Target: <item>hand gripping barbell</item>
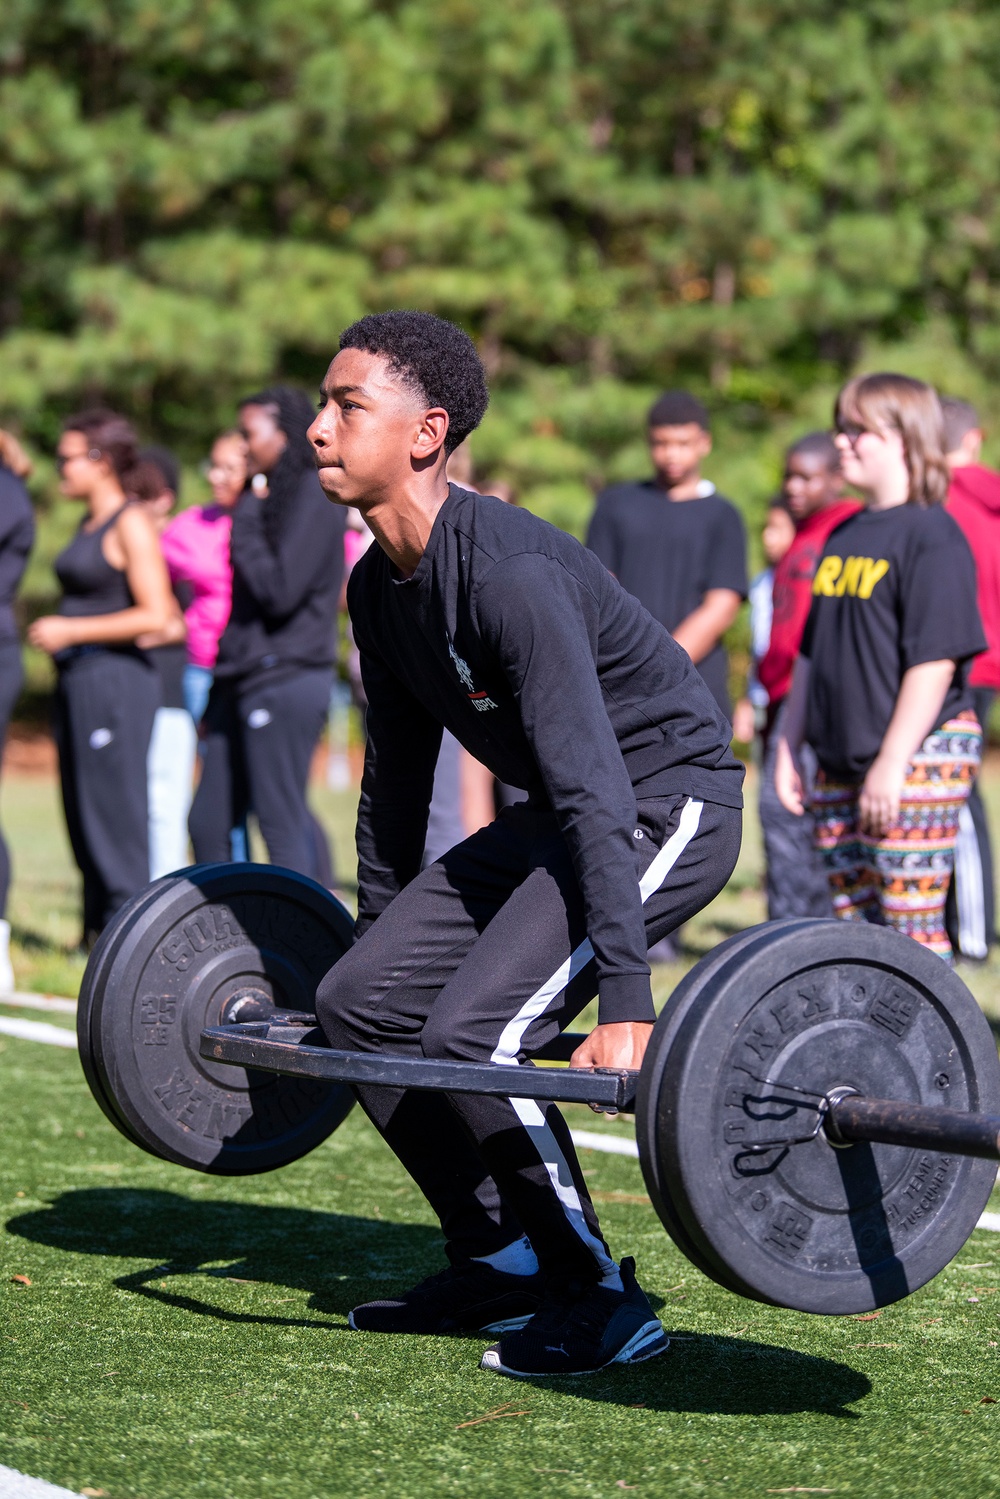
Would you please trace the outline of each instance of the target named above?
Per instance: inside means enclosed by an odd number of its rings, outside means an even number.
[[[345,1118],[358,1083],[587,1103],[609,1111],[635,1111],[640,1163],[655,1208],[676,1245],[710,1278],[740,1295],[809,1312],[846,1314],[889,1304],[923,1285],[956,1255],[976,1225],[996,1178],[1000,1124],[1000,1064],[990,1027],[964,984],[934,953],[883,928],[835,921],[784,921],[756,927],[726,941],[700,961],[680,983],[656,1024],[641,1073],[455,1062],[335,1051],[326,1046],[312,1013],[316,985],[351,942],[352,918],[338,901],[307,878],[268,866],[211,864],[157,881],[122,909],[96,945],[84,976],[78,1015],[80,1051],[88,1081],[105,1114],[137,1145],[163,1158],[201,1171],[239,1175],[269,1170],[298,1158],[325,1139]],[[566,1060],[580,1038],[565,1036],[531,1061]]]

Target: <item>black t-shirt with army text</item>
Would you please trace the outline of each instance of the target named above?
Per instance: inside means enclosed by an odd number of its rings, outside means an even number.
[[[976,600],[976,573],[969,545],[954,520],[939,506],[924,508],[908,504],[885,510],[863,510],[832,532],[813,580],[813,599],[801,650],[810,663],[805,735],[826,774],[852,779],[862,778],[877,755],[892,716],[904,673],[918,664],[953,659],[957,667],[937,720],[937,727],[973,705],[966,681],[968,661],[986,648]]]
[[[626,589],[671,633],[701,604],[711,589],[730,589],[744,599],[748,592],[745,531],[738,510],[705,480],[704,493],[690,500],[675,501],[651,481],[615,485],[600,494],[587,536],[587,544]],[[727,653],[720,643],[697,664],[697,669],[727,718],[730,714]]]

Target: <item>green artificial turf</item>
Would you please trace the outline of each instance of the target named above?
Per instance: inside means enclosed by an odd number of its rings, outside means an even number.
[[[398,1290],[442,1264],[441,1238],[416,1190],[356,1110],[326,1145],[292,1167],[264,1177],[229,1181],[197,1176],[145,1156],[119,1136],[90,1099],[73,1052],[0,1036],[0,1204],[5,1230],[0,1237],[0,1464],[111,1499],[325,1499],[329,1496],[520,1495],[749,1495],[804,1492],[969,1499],[994,1492],[1000,1422],[999,1235],[978,1231],[955,1263],[922,1292],[868,1320],[812,1318],[743,1301],[709,1283],[673,1247],[648,1204],[637,1161],[590,1152],[582,1156],[613,1250],[638,1255],[640,1275],[674,1340],[663,1359],[579,1381],[517,1383],[477,1370],[481,1340],[390,1339],[348,1332],[345,1315],[354,1302]],[[25,987],[71,990],[81,964],[65,952],[74,930],[75,895],[51,783],[32,779],[4,785],[3,818],[15,852],[15,960]],[[687,930],[688,956],[655,976],[661,999],[684,966],[724,934],[761,918],[756,832],[750,817],[745,855],[730,890]],[[338,870],[350,894],[349,798],[319,794],[320,812],[339,833]],[[967,974],[984,1007],[999,1012],[1000,964]],[[574,1125],[623,1134],[630,1125],[571,1110]]]
[[[195,1176],[138,1153],[104,1120],[84,1088],[74,1054],[4,1038],[0,1207],[3,1213],[0,1462],[75,1489],[103,1490],[111,1499],[261,1499],[320,1499],[332,1495],[615,1495],[628,1486],[651,1495],[797,1492],[977,1496],[993,1490],[1000,1421],[1000,1385],[994,1293],[1000,1290],[1000,1237],[981,1231],[937,1282],[872,1320],[811,1318],[742,1301],[703,1279],[671,1245],[647,1203],[637,1162],[590,1152],[583,1157],[614,1250],[638,1254],[642,1277],[675,1341],[663,1359],[579,1381],[520,1384],[477,1370],[479,1340],[388,1338],[348,1332],[345,1317],[352,1303],[398,1289],[441,1264],[441,1240],[421,1199],[357,1111],[325,1146],[281,1173],[238,1182]]]

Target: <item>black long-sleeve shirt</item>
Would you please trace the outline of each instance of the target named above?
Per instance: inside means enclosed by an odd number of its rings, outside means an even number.
[[[232,528],[233,595],[230,619],[221,639],[215,672],[220,677],[243,676],[259,668],[326,666],[332,662],[335,650],[337,613],[344,568],[345,510],[326,499],[315,471],[305,471],[283,516],[280,536],[273,547],[264,531],[264,507],[269,503],[248,492],[238,502]]]
[[[0,640],[5,641],[17,638],[17,629],[13,611],[13,601],[21,581],[34,540],[35,528],[33,508],[25,484],[10,470],[0,463]]]
[[[569,847],[584,899],[588,934],[596,955],[602,1021],[652,1019],[645,935],[633,844],[637,799],[683,794],[739,808],[743,770],[730,751],[728,726],[684,651],[584,546],[532,514],[453,487],[435,520],[425,553],[411,579],[401,581],[382,549],[374,545],[355,566],[348,587],[348,600],[368,701],[368,739],[358,822],[360,934],[419,870],[442,724],[501,780],[527,790],[531,799],[552,806]]]

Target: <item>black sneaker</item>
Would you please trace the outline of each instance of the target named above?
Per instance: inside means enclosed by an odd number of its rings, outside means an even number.
[[[356,1307],[349,1313],[348,1326],[354,1330],[433,1335],[463,1332],[482,1332],[499,1336],[525,1326],[542,1305],[543,1282],[541,1275],[519,1276],[500,1272],[488,1265],[471,1262],[458,1268],[450,1267],[426,1279],[397,1299],[373,1301]]]
[[[663,1353],[670,1343],[635,1277],[635,1259],[625,1258],[619,1266],[624,1290],[619,1292],[594,1283],[569,1282],[549,1297],[529,1324],[486,1350],[479,1367],[515,1377],[591,1374],[616,1363],[639,1363]]]

